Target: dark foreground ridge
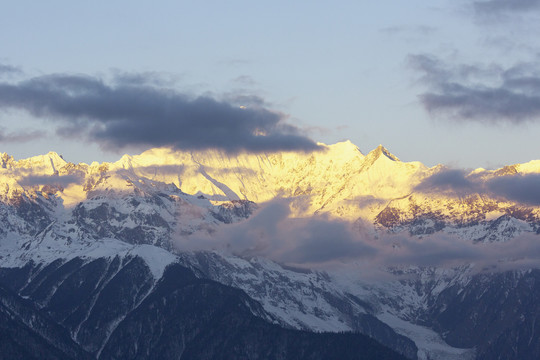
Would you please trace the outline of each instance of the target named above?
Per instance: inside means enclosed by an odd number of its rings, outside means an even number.
[[[29,263],[23,268],[0,268],[0,359],[235,359],[406,359],[363,334],[317,333],[288,329],[272,324],[262,317],[268,318],[261,306],[242,291],[210,280],[197,278],[191,270],[177,264],[169,265],[160,281],[155,282],[145,262],[139,257],[111,258],[101,258],[90,261],[76,258],[66,262],[59,260],[45,266]]]

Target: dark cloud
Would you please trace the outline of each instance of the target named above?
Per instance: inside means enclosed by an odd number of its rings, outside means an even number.
[[[242,92],[243,93],[233,92],[229,92],[224,95],[224,101],[238,106],[242,106],[244,108],[251,107],[260,108],[265,107],[269,105],[262,97],[255,95],[246,95]]]
[[[177,84],[180,79],[180,77],[176,75],[168,73],[160,72],[126,72],[119,70],[113,70],[113,82],[119,85],[144,86],[151,85],[149,86],[169,87]]]
[[[359,241],[358,236],[354,234],[348,224],[336,221],[331,221],[324,219],[313,219],[301,224],[290,224],[293,225],[300,225],[300,227],[292,226],[298,230],[293,232],[297,241],[296,246],[288,252],[283,253],[280,260],[290,263],[321,263],[338,260],[365,258],[375,254],[376,250],[370,245],[365,242]],[[286,232],[281,235],[286,236]]]
[[[339,260],[364,258],[373,255],[375,250],[372,245],[362,241],[349,223],[335,220],[330,220],[324,217],[315,217],[307,219],[301,219],[289,218],[290,213],[289,202],[284,200],[275,200],[265,205],[252,217],[240,223],[220,227],[217,233],[207,237],[179,238],[178,247],[183,250],[206,250],[219,248],[228,250],[235,254],[246,256],[261,256],[268,257],[274,260],[291,264],[309,265],[326,263]]]
[[[383,266],[403,265],[449,267],[458,266],[480,260],[483,256],[482,251],[482,247],[469,242],[461,240],[454,236],[440,233],[428,237],[422,238],[413,237],[406,235],[389,235],[385,236],[380,239],[378,258],[376,262]]]
[[[424,107],[431,115],[441,115],[451,119],[465,121],[482,121],[486,123],[504,122],[517,123],[528,121],[535,121],[540,119],[540,69],[536,64],[530,63],[518,64],[509,68],[503,68],[496,65],[485,66],[481,65],[448,65],[438,58],[427,55],[414,55],[409,57],[409,64],[421,74],[420,80],[427,86],[428,91],[419,96]]]
[[[0,76],[5,75],[13,75],[20,74],[23,72],[18,68],[13,66],[0,63]]]
[[[0,143],[22,143],[32,141],[40,138],[45,136],[45,132],[36,130],[32,130],[13,132],[6,132],[4,128],[0,128]]]
[[[497,176],[486,179],[482,179],[479,175],[469,173],[464,170],[446,169],[436,173],[425,179],[415,187],[415,191],[427,193],[436,193],[443,192],[459,196],[467,196],[475,193],[488,195],[494,197],[527,205],[540,206],[540,174],[520,174]]]
[[[474,264],[477,271],[502,271],[513,269],[538,268],[540,263],[540,242],[538,236],[534,234],[524,234],[516,237],[506,242],[494,243],[481,243],[477,244],[446,234],[439,233],[420,239],[415,237],[400,235],[388,235],[379,240],[379,251],[374,259],[374,263],[383,266],[405,265],[414,266],[453,267]]]
[[[494,194],[501,196],[509,200],[530,205],[540,206],[540,174],[528,174],[526,175],[517,175],[496,177],[487,182],[487,189]]]
[[[117,150],[126,147],[149,147],[168,146],[178,149],[200,149],[217,148],[233,153],[244,150],[258,152],[266,151],[295,150],[309,151],[319,149],[315,142],[302,134],[299,128],[286,123],[283,115],[259,106],[241,107],[209,97],[190,97],[174,90],[148,85],[152,74],[143,74],[139,78],[132,76],[117,76],[113,85],[109,84],[98,78],[88,76],[57,74],[32,78],[15,84],[0,82],[0,108],[6,109],[11,108],[25,110],[33,115],[55,123],[59,135],[82,138],[99,144],[106,149]]]
[[[363,276],[385,276],[383,269],[399,266],[443,267],[450,268],[474,263],[477,270],[501,271],[510,269],[538,267],[540,256],[540,242],[538,236],[531,234],[524,234],[503,243],[473,243],[448,234],[440,233],[420,238],[406,234],[380,234],[376,236],[371,232],[342,221],[321,217],[315,217],[308,219],[290,218],[288,202],[281,200],[276,200],[265,205],[249,219],[239,223],[220,226],[213,235],[204,236],[178,237],[178,250],[207,250],[218,249],[245,257],[256,256],[266,257],[283,264],[304,268],[330,268],[344,264],[353,264]]]
[[[468,173],[464,170],[450,169],[446,169],[436,173],[425,179],[418,185],[415,188],[416,191],[427,192],[451,192],[456,194],[462,196],[477,192],[483,192],[482,184],[474,177],[467,177]]]
[[[526,12],[531,10],[540,9],[540,0],[490,0],[488,1],[474,1],[473,4],[476,13],[483,14],[490,14],[512,12]]]
[[[82,176],[70,175],[31,175],[23,177],[18,183],[22,186],[33,186],[48,185],[57,187],[64,188],[72,184],[81,184],[83,180]]]

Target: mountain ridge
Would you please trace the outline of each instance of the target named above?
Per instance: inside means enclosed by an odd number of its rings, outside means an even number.
[[[94,194],[132,191],[139,186],[173,186],[188,194],[205,197],[212,201],[247,200],[262,203],[278,198],[287,198],[291,200],[292,215],[300,217],[323,213],[352,221],[362,218],[374,223],[378,214],[386,208],[390,202],[415,194],[419,197],[429,188],[419,186],[435,174],[445,175],[449,169],[441,165],[429,168],[418,162],[402,162],[381,145],[365,155],[350,140],[332,145],[325,145],[325,152],[309,153],[238,154],[233,155],[218,151],[196,152],[185,152],[164,148],[150,149],[139,155],[124,155],[118,161],[111,163],[74,164],[67,162],[59,155],[53,152],[44,155],[18,160],[4,153],[0,170],[1,194],[21,193],[30,188],[39,189],[45,186],[57,186],[56,194],[61,197],[66,206],[73,206]],[[534,160],[524,164],[516,164],[493,170],[478,169],[463,173],[464,179],[471,178],[486,181],[493,178],[518,174],[528,175],[540,173],[540,160]],[[449,193],[449,199],[462,198],[461,193]]]
[[[176,152],[169,149],[152,149],[140,155],[126,155],[114,163],[71,164],[55,153],[16,161],[6,153],[0,156],[3,165],[0,169],[0,267],[10,269],[23,268],[33,262],[35,266],[46,267],[57,262],[83,266],[89,261],[109,261],[119,254],[124,258],[138,257],[149,267],[148,280],[160,278],[169,264],[179,261],[201,277],[241,289],[255,300],[281,325],[298,329],[320,331],[362,331],[410,358],[462,359],[473,356],[474,350],[454,348],[444,341],[447,336],[450,344],[472,346],[460,337],[459,327],[452,323],[450,310],[460,312],[463,306],[474,307],[472,299],[490,278],[495,282],[485,290],[498,295],[497,286],[512,291],[508,279],[513,277],[528,285],[528,273],[511,268],[507,277],[497,277],[504,269],[482,278],[483,272],[473,266],[431,268],[412,265],[424,249],[438,257],[429,246],[452,246],[448,256],[479,256],[480,247],[488,253],[506,243],[517,246],[525,234],[525,244],[533,244],[540,230],[540,207],[497,196],[484,190],[491,179],[513,179],[535,174],[538,161],[493,170],[455,171],[439,166],[429,168],[417,162],[402,162],[381,145],[364,156],[354,144],[347,142],[328,146],[328,151],[309,154],[284,153],[234,156],[220,152]],[[479,359],[493,352],[494,346],[507,347],[536,326],[533,318],[523,320],[512,318],[510,329],[500,325],[485,341],[476,338]],[[407,246],[419,250],[406,265],[373,270],[384,272],[386,281],[374,283],[362,273],[371,269],[359,265],[380,252],[395,260]],[[295,251],[315,252],[316,258],[326,261],[330,244],[338,272],[292,270]],[[283,266],[271,260],[257,258],[258,245],[276,248],[289,257]],[[481,312],[488,318],[477,318],[471,326],[481,328],[488,325],[492,312]],[[474,295],[458,303],[450,296],[461,291]],[[538,355],[523,344],[517,342],[521,354]],[[498,302],[496,311],[508,311],[512,303]],[[237,253],[228,241],[245,241]],[[527,292],[521,292],[520,301],[532,301]],[[143,285],[135,278],[130,279],[138,290]],[[136,297],[128,300],[137,303],[140,299]],[[260,224],[273,219],[266,227]]]

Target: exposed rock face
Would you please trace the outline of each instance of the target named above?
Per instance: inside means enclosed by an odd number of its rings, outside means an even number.
[[[435,299],[430,311],[426,316],[426,321],[431,322],[438,331],[445,334],[445,340],[450,344],[457,347],[467,347],[477,346],[478,359],[538,359],[540,355],[540,345],[537,340],[540,329],[540,324],[536,321],[540,316],[540,309],[537,301],[540,297],[540,271],[536,269],[527,271],[477,275],[473,277],[465,286],[454,285],[447,288]]]
[[[270,310],[274,321],[285,326],[306,330],[343,332],[352,330],[372,337],[384,345],[412,359],[416,358],[417,348],[411,340],[397,333],[373,315],[375,309],[370,304],[334,285],[331,279],[326,273],[313,271],[301,272],[295,269],[287,269],[265,259],[253,259],[249,260],[231,257],[226,257],[214,252],[198,252],[180,254],[180,262],[200,272],[203,276],[234,287],[242,289],[252,298],[262,303],[264,308]]]
[[[5,320],[0,324],[2,351],[1,358],[98,359],[178,359],[292,359],[406,359],[364,335],[354,334],[313,333],[283,328],[264,320],[269,318],[260,305],[241,291],[212,281],[198,278],[188,269],[176,264],[168,265],[160,279],[155,279],[142,257],[99,258],[89,262],[77,257],[65,263],[59,260],[45,266],[28,264],[23,268],[0,269],[0,319]]]
[[[419,163],[404,163],[381,146],[364,156],[355,145],[348,142],[327,146],[325,151],[311,154],[293,153],[230,156],[219,152],[185,153],[156,148],[137,156],[125,156],[116,163],[70,164],[54,153],[18,161],[4,153],[0,158],[0,295],[1,345],[12,358],[31,358],[38,353],[50,358],[173,357],[172,353],[199,358],[304,358],[345,358],[352,355],[328,344],[346,345],[358,353],[364,351],[352,342],[371,347],[363,336],[337,334],[343,332],[361,332],[409,358],[470,359],[527,359],[540,358],[537,321],[540,294],[537,270],[518,270],[494,273],[479,272],[471,266],[451,268],[397,267],[387,269],[394,280],[379,283],[363,282],[359,273],[337,273],[292,268],[266,259],[215,252],[180,252],[176,245],[179,238],[207,239],[224,227],[251,218],[263,202],[285,197],[289,202],[292,217],[322,216],[329,220],[352,221],[368,225],[375,238],[391,233],[404,234],[420,241],[441,233],[478,246],[498,245],[522,235],[535,236],[540,232],[539,207],[513,201],[483,190],[482,184],[501,177],[523,176],[540,172],[540,161],[514,165],[494,171],[477,170],[465,175],[473,190],[459,191],[426,187],[432,176],[446,172],[443,167],[428,168]],[[335,335],[309,333],[305,331],[331,332]],[[28,337],[28,348],[18,340]]]

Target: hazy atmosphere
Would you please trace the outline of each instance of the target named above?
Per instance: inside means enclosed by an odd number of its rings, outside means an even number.
[[[429,166],[439,163],[462,168],[492,168],[539,158],[537,135],[540,128],[540,39],[540,1],[462,1],[361,2],[357,1],[294,3],[279,1],[262,4],[247,1],[163,2],[158,6],[139,1],[83,4],[64,1],[41,3],[20,2],[4,4],[0,20],[0,138],[1,150],[19,159],[55,150],[71,162],[113,161],[125,153],[138,153],[151,147],[166,146],[181,149],[203,149],[216,147],[229,152],[289,150],[313,151],[317,142],[334,143],[348,138],[366,154],[381,143],[404,161],[418,160]]]

